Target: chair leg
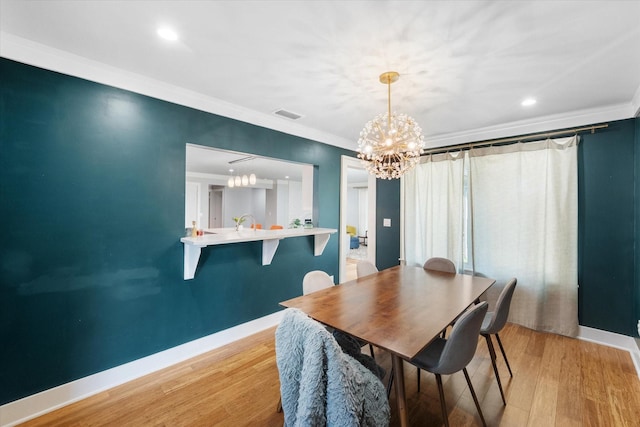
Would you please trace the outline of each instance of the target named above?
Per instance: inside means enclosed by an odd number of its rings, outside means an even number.
[[[498,343],[504,358],[509,371],[511,377],[513,377],[512,371],[509,364],[506,354],[506,353],[500,339],[499,334],[496,333],[495,335],[497,339]]]
[[[463,370],[464,374],[475,404],[482,422],[483,426],[486,427],[486,423],[477,398],[476,394],[469,377],[466,367]]]
[[[501,382],[499,374],[496,363],[496,356],[492,341],[489,334],[483,336],[485,337],[490,354],[490,356],[493,368],[499,388],[503,403],[506,407],[506,402]]]
[[[449,427],[448,416],[445,400],[442,381],[441,376],[440,374],[435,374],[439,392],[442,412],[443,420],[445,427]]]
[[[387,398],[389,398],[391,393],[394,376],[394,372],[395,371],[391,370],[388,382],[387,389]]]
[[[417,391],[420,392],[421,375],[420,368],[417,368]]]
[[[369,344],[370,353],[372,358],[375,360],[375,356],[374,351],[372,344]]]

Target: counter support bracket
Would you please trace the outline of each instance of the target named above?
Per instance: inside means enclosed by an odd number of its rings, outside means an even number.
[[[202,247],[200,246],[184,244],[184,280],[188,280],[194,278]]]
[[[264,240],[263,242],[262,261],[262,265],[270,265],[272,260],[279,245],[279,239],[272,239],[270,240]]]
[[[316,234],[314,237],[314,255],[316,256],[320,256],[323,252],[329,240],[330,236],[330,234]]]
[[[263,249],[262,252],[262,265],[270,265],[277,250],[281,239],[295,237],[314,236],[314,256],[321,256],[329,240],[331,234],[338,231],[335,229],[329,229],[315,228],[313,229],[289,230],[274,230],[264,231],[260,234],[254,234],[250,233],[244,236],[240,235],[236,232],[221,233],[195,237],[187,237],[180,239],[184,246],[184,280],[189,280],[194,278],[201,253],[202,247],[224,244],[261,240]]]

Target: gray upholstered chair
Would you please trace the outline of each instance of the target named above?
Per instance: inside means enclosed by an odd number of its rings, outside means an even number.
[[[436,257],[429,258],[424,264],[423,268],[427,270],[439,271],[451,273],[456,273],[456,268],[454,263],[450,260],[446,258]]]
[[[423,267],[425,270],[438,271],[450,273],[456,273],[456,268],[454,263],[450,260],[446,258],[438,257],[431,257],[424,263]],[[418,392],[420,388],[420,371],[418,368],[417,372]],[[446,334],[446,327],[442,334],[442,338],[445,338]]]
[[[357,262],[356,269],[357,277],[359,278],[365,276],[373,274],[379,271],[375,265],[369,261],[365,260],[362,260]]]
[[[506,402],[496,362],[496,354],[491,337],[491,335],[495,335],[504,358],[511,377],[513,376],[504,348],[499,336],[499,333],[505,325],[509,314],[510,305],[517,281],[517,278],[512,278],[503,288],[495,304],[494,311],[486,313],[481,327],[480,334],[485,337],[490,354],[493,368],[499,388],[503,402],[506,406]]]
[[[501,291],[504,286],[504,283],[501,284],[497,279],[496,282],[479,297],[479,301],[487,301],[489,305],[488,311],[490,312],[494,310],[495,304]],[[473,275],[477,277],[489,278],[489,276],[483,273],[474,270]]]
[[[481,302],[464,313],[457,320],[448,339],[437,338],[409,362],[419,368],[435,374],[439,392],[443,419],[445,426],[449,426],[441,375],[449,375],[462,370],[468,385],[483,425],[486,425],[476,394],[469,377],[466,367],[474,356],[478,342],[480,329],[488,307],[487,302]]]

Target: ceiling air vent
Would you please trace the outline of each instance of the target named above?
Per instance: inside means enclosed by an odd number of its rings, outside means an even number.
[[[302,117],[302,115],[297,114],[283,109],[279,109],[274,112],[275,115],[278,115],[292,120],[296,120]]]

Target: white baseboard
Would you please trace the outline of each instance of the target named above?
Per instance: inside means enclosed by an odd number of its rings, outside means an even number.
[[[13,426],[90,396],[159,370],[246,337],[279,324],[284,312],[280,311],[219,332],[107,370],[59,386],[0,406],[0,426],[5,427]]]
[[[624,335],[587,327],[579,326],[579,332],[578,339],[592,342],[603,345],[628,351],[634,364],[638,376],[640,379],[640,350],[636,344],[634,338]]]

